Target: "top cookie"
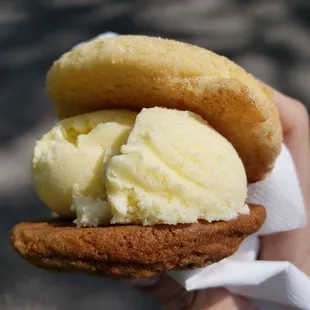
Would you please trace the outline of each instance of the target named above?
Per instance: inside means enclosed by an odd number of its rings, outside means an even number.
[[[183,110],[189,110],[199,114],[233,144],[244,164],[249,182],[254,182],[263,179],[273,167],[281,147],[282,135],[278,111],[271,99],[254,77],[231,61],[208,50],[171,40],[142,36],[120,36],[90,41],[67,53],[54,63],[47,76],[47,87],[59,118],[64,118],[92,111],[113,108],[139,110],[144,107],[161,106]]]

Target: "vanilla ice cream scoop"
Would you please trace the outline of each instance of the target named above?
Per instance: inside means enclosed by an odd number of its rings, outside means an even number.
[[[198,219],[204,219],[208,221],[223,220],[231,220],[237,217],[239,213],[249,213],[248,207],[245,203],[247,188],[247,181],[244,167],[237,153],[233,147],[226,139],[213,129],[199,116],[191,112],[165,109],[165,108],[144,109],[138,115],[133,129],[126,144],[121,147],[121,155],[114,156],[108,164],[106,173],[107,198],[111,205],[113,214],[112,223],[141,223],[148,225],[163,223],[172,224],[197,222]]]
[[[36,143],[33,158],[33,174],[34,184],[40,198],[50,209],[62,216],[76,216],[77,212],[80,225],[95,225],[100,217],[103,223],[110,222],[110,208],[106,200],[106,193],[104,181],[104,177],[106,166],[112,156],[119,154],[120,148],[127,140],[135,121],[137,113],[123,110],[107,110],[81,115],[60,121]]]
[[[33,160],[33,171],[34,183],[40,197],[52,210],[63,216],[77,216],[75,223],[79,226],[95,226],[99,224],[136,223],[147,225],[162,223],[172,224],[197,222],[200,218],[211,222],[218,220],[231,220],[237,217],[239,213],[250,213],[245,203],[247,184],[245,169],[236,151],[226,139],[213,129],[199,116],[191,112],[156,107],[142,110],[138,115],[134,112],[119,110],[107,110],[78,116],[61,121],[36,144]]]

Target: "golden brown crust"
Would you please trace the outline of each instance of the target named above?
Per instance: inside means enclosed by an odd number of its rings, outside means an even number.
[[[140,36],[119,36],[119,37],[91,41],[64,55],[54,63],[47,76],[47,87],[59,117],[64,118],[92,111],[111,108],[125,108],[138,110],[144,107],[162,106],[184,110],[188,110],[198,113],[233,144],[244,163],[249,183],[262,179],[271,170],[280,151],[282,136],[278,112],[276,108],[261,85],[249,74],[229,60],[210,51],[194,46],[170,40]]]
[[[210,223],[203,221],[193,224],[163,225],[150,226],[132,225],[126,225],[91,228],[76,228],[70,221],[55,219],[46,221],[23,223],[16,225],[12,232],[11,241],[14,248],[19,254],[33,264],[44,268],[69,272],[82,272],[102,276],[110,276],[118,278],[134,278],[150,276],[165,271],[175,269],[183,269],[207,266],[233,254],[238,248],[242,240],[259,229],[265,220],[265,210],[263,206],[251,205],[251,215],[240,215],[236,220],[225,222],[216,222]]]

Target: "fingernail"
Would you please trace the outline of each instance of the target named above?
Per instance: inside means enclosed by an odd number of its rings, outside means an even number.
[[[135,286],[151,286],[157,283],[160,279],[160,277],[158,276],[153,276],[153,277],[137,279],[131,280],[130,283]]]

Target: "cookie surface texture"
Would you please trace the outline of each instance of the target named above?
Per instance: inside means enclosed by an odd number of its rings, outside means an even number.
[[[133,225],[124,225],[93,228],[77,228],[68,220],[51,219],[46,221],[22,223],[15,226],[12,232],[11,241],[14,248],[20,255],[35,265],[43,268],[68,272],[81,272],[101,276],[108,276],[118,278],[137,278],[151,276],[169,270],[177,270],[207,266],[233,254],[238,248],[242,240],[259,229],[265,220],[265,208],[258,205],[252,205],[250,215],[240,215],[236,220],[225,222],[216,222],[210,223],[203,221],[192,224],[164,225],[149,226]]]
[[[125,108],[139,111],[143,107],[161,106],[183,110],[189,110],[199,114],[234,145],[245,166],[249,183],[263,179],[271,170],[280,151],[282,136],[278,112],[272,100],[257,81],[240,67],[226,58],[205,49],[172,40],[141,36],[120,36],[91,41],[63,55],[59,60],[54,63],[47,76],[47,87],[59,118],[65,118],[79,114],[110,108]]]

